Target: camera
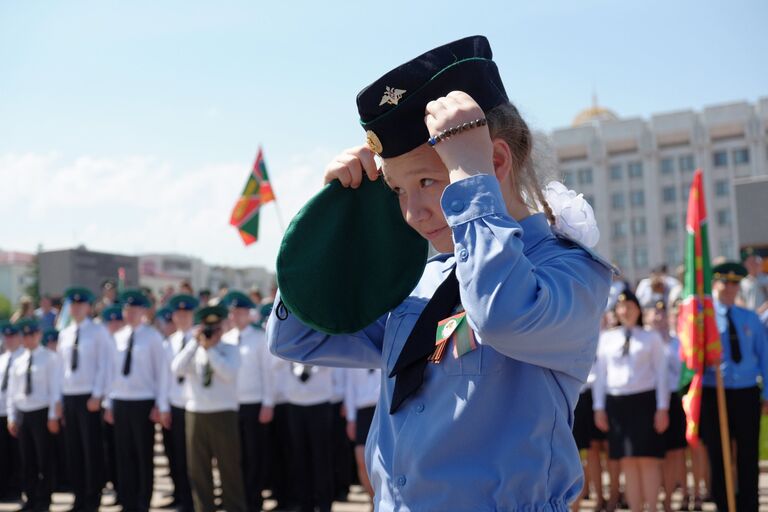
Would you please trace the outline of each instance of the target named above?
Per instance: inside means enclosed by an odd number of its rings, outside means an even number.
[[[218,331],[219,327],[218,325],[206,325],[202,330],[202,332],[203,336],[209,339],[213,337],[217,331]]]

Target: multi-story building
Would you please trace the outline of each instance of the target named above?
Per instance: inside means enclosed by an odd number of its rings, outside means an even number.
[[[4,296],[13,304],[17,304],[21,298],[25,293],[26,289],[34,283],[34,263],[35,255],[30,253],[0,251],[0,295]]]
[[[103,282],[108,279],[117,281],[122,270],[125,286],[139,286],[138,257],[89,251],[83,246],[73,249],[41,252],[38,256],[40,274],[39,279],[40,294],[61,295],[67,287],[74,285],[85,286],[98,293]]]
[[[737,257],[740,246],[735,185],[740,182],[768,176],[768,98],[762,98],[755,104],[741,102],[711,106],[698,113],[690,110],[653,115],[650,120],[638,118],[620,119],[616,114],[596,104],[578,115],[572,127],[554,130],[547,141],[554,151],[562,180],[569,187],[583,193],[593,206],[602,233],[597,250],[619,266],[628,280],[636,280],[646,275],[652,267],[664,263],[673,268],[683,262],[687,201],[694,170],[700,167],[703,171],[709,223],[710,250],[711,256]]]
[[[182,282],[188,282],[195,291],[208,287],[208,267],[200,258],[171,254],[149,254],[139,256],[139,262],[140,284],[151,289],[160,295],[169,286],[177,290]]]

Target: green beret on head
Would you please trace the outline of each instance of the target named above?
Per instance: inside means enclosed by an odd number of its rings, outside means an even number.
[[[355,332],[367,326],[402,302],[416,286],[424,270],[428,253],[428,242],[404,222],[396,196],[380,179],[373,182],[364,177],[359,189],[343,188],[338,181],[333,181],[307,203],[292,220],[281,243],[276,266],[281,299],[287,309],[304,323],[320,331],[331,334]]]
[[[123,320],[122,312],[122,308],[118,305],[110,305],[103,310],[101,314],[102,320],[106,322],[113,321],[119,321]]]
[[[93,293],[88,289],[84,287],[71,287],[66,290],[64,294],[64,298],[69,300],[74,303],[92,303],[94,299]]]
[[[53,328],[49,328],[44,331],[42,336],[41,343],[43,346],[47,346],[49,343],[58,341],[59,332]]]
[[[185,294],[177,294],[172,297],[168,302],[168,307],[173,311],[193,311],[197,308],[199,304],[199,300],[191,295]]]
[[[161,319],[165,322],[168,323],[172,322],[172,317],[173,311],[170,307],[166,306],[156,311],[155,316]]]
[[[15,325],[21,334],[24,335],[34,334],[40,330],[39,324],[37,320],[32,318],[24,318],[18,321],[17,321]]]
[[[730,261],[729,262],[725,262],[715,266],[712,270],[712,279],[715,280],[738,283],[742,279],[748,275],[747,269],[739,263]]]
[[[149,300],[145,293],[140,289],[127,289],[121,293],[118,300],[122,306],[132,306],[148,308],[150,304]]]
[[[10,336],[14,335],[19,334],[18,327],[11,322],[5,321],[0,324],[0,333],[4,336]]]
[[[209,325],[216,324],[224,320],[228,315],[228,311],[226,307],[219,305],[207,306],[200,309],[196,312],[195,319],[197,323],[204,325]]]
[[[242,292],[238,291],[229,291],[224,297],[220,303],[226,307],[240,308],[244,308],[251,309],[256,307],[252,300],[248,296]]]

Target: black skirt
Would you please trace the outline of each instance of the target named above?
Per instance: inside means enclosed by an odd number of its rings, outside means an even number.
[[[688,446],[685,434],[686,432],[686,419],[682,403],[682,396],[677,392],[673,392],[670,397],[669,418],[669,427],[663,434],[666,451],[686,448]]]
[[[575,410],[574,415],[573,433],[578,449],[580,450],[589,448],[592,441],[600,441],[606,439],[606,434],[598,429],[594,423],[593,400],[591,390],[586,390],[580,394]]]
[[[650,457],[663,458],[665,454],[664,437],[654,430],[654,418],[656,410],[655,390],[635,394],[619,396],[606,396],[606,411],[609,422],[609,431],[607,435],[609,444],[609,459],[620,459],[624,457]]]
[[[356,431],[355,446],[364,446],[365,444],[375,411],[375,406],[369,406],[371,407],[362,408],[357,410],[357,418],[355,426]]]

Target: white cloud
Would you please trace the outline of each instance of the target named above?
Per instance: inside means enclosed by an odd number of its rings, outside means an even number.
[[[5,191],[0,202],[0,248],[33,251],[40,243],[46,249],[68,248],[82,244],[94,250],[133,254],[153,252],[174,252],[202,257],[206,262],[241,266],[256,265],[272,269],[282,235],[278,222],[274,204],[264,205],[261,216],[260,241],[246,248],[235,229],[228,224],[231,210],[244,185],[251,163],[221,162],[187,169],[149,156],[102,158],[84,155],[69,161],[56,154],[0,154],[0,181]],[[288,223],[303,204],[321,188],[323,167],[333,154],[329,151],[319,148],[306,153],[293,155],[284,161],[268,159],[268,168],[284,221]]]

